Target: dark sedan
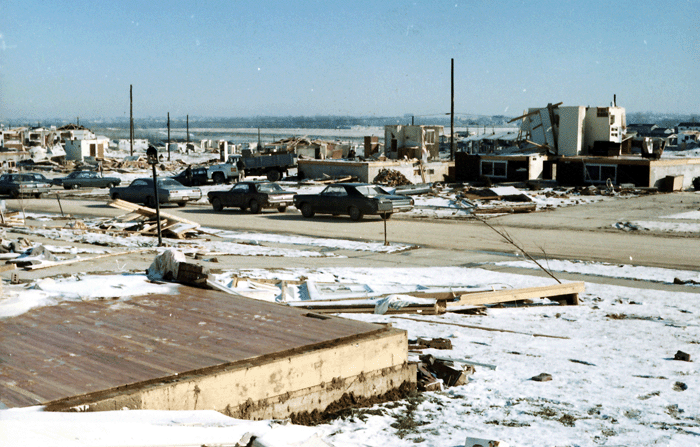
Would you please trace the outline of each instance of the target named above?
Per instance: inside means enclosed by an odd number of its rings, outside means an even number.
[[[24,173],[20,174],[4,174],[0,176],[0,194],[9,195],[14,198],[31,195],[38,198],[44,193],[48,193],[51,188],[51,184],[48,180],[44,181],[38,180],[35,178],[35,174],[29,173]]]
[[[153,178],[141,178],[133,181],[130,185],[123,187],[114,187],[110,189],[109,195],[112,200],[120,199],[135,203],[142,203],[151,208],[155,207],[155,200]],[[160,203],[176,203],[183,208],[188,201],[194,201],[199,200],[202,196],[202,191],[198,188],[192,188],[186,187],[171,178],[158,178],[158,198]]]
[[[413,210],[413,199],[403,196],[389,194],[381,187],[373,184],[353,183],[338,183],[327,187],[319,194],[299,194],[294,196],[294,205],[301,210],[303,216],[309,218],[317,214],[330,214],[334,215],[347,214],[353,221],[358,221],[365,215],[379,215],[384,219],[390,218],[393,213]]]
[[[220,211],[225,207],[237,207],[243,210],[249,209],[253,213],[258,213],[265,208],[275,208],[280,212],[285,212],[287,207],[292,205],[293,197],[295,193],[290,191],[286,191],[276,183],[264,181],[246,181],[238,183],[229,190],[219,191],[210,191],[208,194],[208,199],[215,211]]]
[[[62,178],[56,178],[53,180],[53,184],[59,186],[63,186],[64,189],[75,189],[83,187],[100,188],[110,188],[117,186],[121,183],[121,179],[114,177],[103,177],[94,171],[74,171],[67,176]]]
[[[188,176],[187,168],[171,178],[186,186],[194,186],[205,185],[209,181],[206,167],[195,167],[190,169],[190,175]]]

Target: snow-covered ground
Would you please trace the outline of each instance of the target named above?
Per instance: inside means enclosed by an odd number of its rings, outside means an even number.
[[[120,411],[105,413],[44,413],[38,408],[0,410],[0,446],[57,446],[101,445],[120,446],[171,445],[235,445],[247,432],[262,436],[259,446],[317,445],[320,439],[333,446],[358,446],[463,445],[467,436],[503,440],[514,446],[674,445],[687,446],[700,444],[700,401],[696,398],[700,380],[695,361],[698,353],[700,303],[696,293],[667,292],[587,283],[579,306],[542,305],[523,308],[490,308],[485,316],[452,315],[405,317],[399,315],[347,314],[343,316],[370,322],[389,323],[408,331],[408,337],[450,337],[454,348],[448,351],[425,350],[433,355],[496,365],[494,370],[479,366],[468,384],[351,412],[351,416],[314,427],[296,427],[269,421],[254,422],[233,420],[215,412]],[[289,280],[304,277],[312,281],[363,284],[377,290],[388,290],[408,284],[452,286],[504,284],[514,287],[546,285],[552,280],[471,268],[332,268],[275,270],[230,270],[228,274]],[[139,275],[92,278],[85,276],[60,280],[42,280],[30,286],[46,294],[44,306],[62,299],[98,299],[94,281],[109,285],[107,295],[118,298],[112,305],[117,306],[130,295],[157,291]],[[587,264],[586,272],[593,275],[626,277],[627,273],[616,273],[610,265]],[[647,269],[643,274],[652,279],[669,277],[669,272]],[[692,362],[672,360],[678,349],[690,354]],[[529,380],[542,372],[552,375],[551,382]],[[484,331],[459,325],[506,329],[513,332]],[[672,272],[670,276],[697,277],[697,272]],[[10,295],[19,286],[4,285]]]

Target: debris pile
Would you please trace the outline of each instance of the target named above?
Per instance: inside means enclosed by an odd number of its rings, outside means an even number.
[[[111,231],[122,231],[134,233],[139,233],[146,236],[153,236],[157,234],[157,229],[156,210],[144,206],[140,206],[123,200],[118,199],[110,202],[109,205],[130,212],[130,213],[100,224],[99,229]],[[161,234],[165,237],[180,239],[195,237],[200,234],[200,224],[160,211],[161,225]],[[125,229],[122,225],[127,222],[135,222]]]
[[[396,186],[411,185],[412,183],[400,172],[395,170],[387,169],[383,169],[379,171],[377,176],[373,179],[373,183],[382,184],[382,185],[395,187]]]
[[[173,249],[168,249],[156,257],[146,272],[147,277],[152,281],[164,280],[177,282],[197,287],[207,287],[208,277],[208,270],[201,265],[185,262],[185,255],[178,251]]]

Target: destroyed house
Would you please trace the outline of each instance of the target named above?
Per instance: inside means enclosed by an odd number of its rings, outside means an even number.
[[[625,109],[621,107],[594,107],[572,106],[561,107],[560,103],[541,108],[531,108],[515,120],[522,120],[520,136],[513,142],[516,147],[496,153],[457,153],[455,159],[455,176],[458,181],[478,181],[487,178],[492,181],[505,182],[539,180],[555,180],[563,185],[618,184],[632,184],[638,187],[650,187],[665,188],[670,179],[683,187],[689,187],[694,177],[700,176],[700,159],[659,159],[668,139],[646,137],[637,143],[641,146],[641,154],[633,154],[633,135],[627,132]]]
[[[385,128],[385,154],[387,158],[394,159],[413,158],[420,159],[424,158],[433,159],[439,158],[440,140],[440,136],[443,132],[443,126],[413,125],[387,125]]]
[[[677,127],[678,134],[679,133],[685,131],[700,131],[700,123],[696,122],[681,122]]]
[[[63,140],[82,139],[88,139],[95,138],[94,133],[89,129],[83,126],[74,124],[68,124],[57,129],[60,135]]]

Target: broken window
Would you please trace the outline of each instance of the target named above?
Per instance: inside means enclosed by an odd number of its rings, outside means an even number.
[[[501,178],[507,178],[507,161],[483,160],[481,162],[481,175],[483,176]]]
[[[434,144],[435,142],[435,133],[434,129],[428,129],[427,131],[426,129],[425,140],[425,144]]]
[[[597,117],[607,117],[609,113],[607,106],[606,108],[598,107],[597,110]]]
[[[616,185],[616,177],[617,165],[608,165],[590,164],[586,164],[584,168],[585,170],[584,176],[585,176],[584,180],[591,183],[605,183],[609,178]]]

